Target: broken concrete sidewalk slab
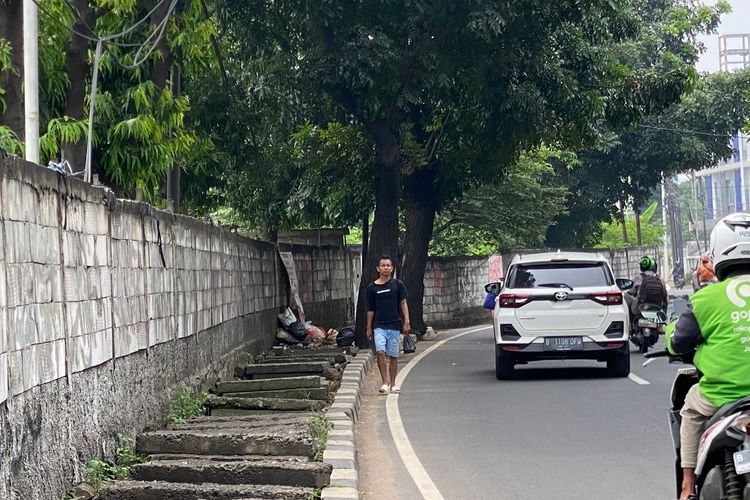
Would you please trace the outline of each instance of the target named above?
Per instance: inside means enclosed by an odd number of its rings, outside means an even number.
[[[226,393],[224,394],[236,398],[253,398],[257,397],[262,398],[300,399],[327,400],[329,395],[328,387],[319,387],[317,388],[293,389],[289,389],[270,391],[258,391],[248,392]]]
[[[245,366],[244,372],[245,376],[251,376],[263,374],[298,373],[322,373],[324,369],[329,366],[329,363],[316,361],[317,362],[303,362],[281,363],[272,363],[250,364]]]
[[[230,461],[222,462],[196,459],[163,461],[155,460],[133,466],[131,476],[133,480],[148,481],[166,481],[182,483],[253,484],[265,484],[317,488],[328,486],[332,465],[318,462],[287,462],[270,459],[251,461]]]
[[[289,377],[272,379],[244,380],[218,383],[214,392],[221,394],[235,392],[248,392],[257,391],[276,390],[320,387],[320,376]]]
[[[269,356],[258,361],[258,363],[281,363],[304,362],[325,362],[341,364],[347,362],[347,356],[342,353],[340,354],[310,355],[284,356]]]
[[[214,409],[232,409],[255,410],[294,411],[322,411],[326,406],[326,401],[303,399],[256,398],[233,397],[209,395],[206,401],[206,406],[210,408],[212,413]]]
[[[208,455],[186,454],[153,454],[148,457],[151,462],[156,461],[160,461],[173,460],[177,461],[182,460],[198,460],[223,462],[238,461],[260,461],[269,459],[269,455]],[[287,462],[307,463],[311,461],[310,457],[302,456],[272,456],[273,460]]]
[[[292,425],[299,426],[309,425],[312,421],[308,413],[299,413],[297,417],[291,418],[287,417],[283,419],[272,419],[264,415],[257,416],[249,419],[242,417],[235,417],[235,420],[224,417],[216,417],[218,421],[189,421],[183,424],[171,424],[168,428],[172,430],[207,430],[234,429],[238,430],[242,429],[263,428]]]
[[[236,409],[229,408],[225,409],[221,408],[211,409],[211,416],[222,417],[246,417],[267,416],[276,413],[280,413],[279,411],[269,410]],[[309,415],[310,411],[300,411],[294,412],[286,411],[282,413],[288,414]]]
[[[98,500],[235,500],[239,498],[255,499],[308,500],[314,492],[312,488],[264,485],[225,485],[208,483],[198,484],[136,481],[125,480],[127,481],[117,481],[109,484],[99,491]]]
[[[136,448],[139,453],[152,454],[174,453],[181,454],[236,455],[297,455],[313,457],[317,450],[317,446],[314,442],[308,426],[281,426],[271,428],[230,430],[216,430],[182,431],[168,430],[151,432],[140,434],[136,440]]]

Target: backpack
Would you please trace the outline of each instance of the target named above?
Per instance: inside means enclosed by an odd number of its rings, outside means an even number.
[[[660,278],[655,274],[643,274],[638,294],[638,304],[645,304],[662,305],[665,298],[664,288]]]

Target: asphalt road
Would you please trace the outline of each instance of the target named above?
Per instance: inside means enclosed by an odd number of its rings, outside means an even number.
[[[670,365],[662,358],[642,368],[642,355],[631,351],[631,371],[650,384],[643,386],[628,378],[608,378],[602,364],[591,361],[546,361],[517,366],[517,380],[496,381],[494,370],[494,351],[491,327],[446,342],[415,365],[403,383],[398,405],[404,428],[418,459],[445,499],[520,499],[593,500],[674,499],[673,450],[667,427],[666,411],[672,379],[679,365]],[[399,466],[395,477],[403,498],[420,498],[413,482]],[[389,433],[380,428],[380,439],[389,455],[397,454]],[[384,413],[384,397],[373,402],[374,411]],[[425,342],[418,345],[422,351],[431,345]],[[380,427],[389,426],[381,417]]]

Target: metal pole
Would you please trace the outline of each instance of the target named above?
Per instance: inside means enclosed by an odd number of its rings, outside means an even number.
[[[25,151],[25,160],[37,164],[39,163],[39,74],[38,66],[39,62],[38,53],[38,17],[37,6],[33,0],[23,0],[23,53],[24,75]]]
[[[92,175],[92,153],[93,131],[93,124],[97,89],[98,71],[101,58],[102,48],[102,40],[100,39],[97,43],[95,51],[93,71],[91,86],[91,90],[89,102],[89,113],[87,139],[87,149],[86,153],[84,178],[85,182],[91,183]]]
[[[667,223],[667,213],[665,185],[665,180],[662,173],[661,188],[662,216],[662,225],[664,229],[663,240],[662,270],[661,273],[663,279],[666,280],[669,274],[668,269],[668,244],[666,231]]]

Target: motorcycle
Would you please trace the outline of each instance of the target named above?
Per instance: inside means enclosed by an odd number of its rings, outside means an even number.
[[[750,500],[750,396],[721,407],[705,424],[705,430],[700,440],[696,470],[694,498],[698,500]],[[694,366],[679,369],[673,382],[671,394],[671,407],[668,411],[668,420],[676,456],[675,467],[676,493],[678,497],[681,491],[683,476],[680,460],[680,433],[681,417],[680,413],[689,389],[700,380],[701,374]],[[692,364],[692,354],[676,356],[663,350],[645,354],[646,360],[644,367],[658,357],[668,357],[670,362],[680,362]]]
[[[667,320],[666,314],[660,306],[652,304],[642,304],[638,306],[638,315],[636,319],[635,326],[630,332],[629,339],[634,345],[638,347],[641,353],[646,353],[650,347],[654,346],[658,342],[659,334],[663,334]]]

